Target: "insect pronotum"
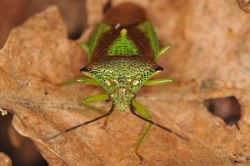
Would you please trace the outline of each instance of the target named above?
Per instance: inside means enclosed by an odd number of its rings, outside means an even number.
[[[142,86],[152,86],[172,83],[176,81],[172,78],[150,79],[164,69],[157,64],[158,59],[170,49],[170,45],[168,45],[159,50],[159,44],[152,23],[147,18],[146,13],[143,8],[132,3],[124,3],[108,10],[105,15],[104,21],[100,23],[93,35],[88,45],[83,43],[82,47],[88,54],[88,64],[83,68],[80,71],[88,77],[84,78],[80,78],[59,84],[64,85],[79,82],[84,84],[103,87],[107,93],[89,97],[82,100],[82,105],[93,110],[99,110],[99,109],[89,105],[88,103],[108,100],[112,100],[112,106],[109,112],[101,116],[68,129],[49,138],[48,140],[55,138],[64,133],[98,120],[108,116],[113,112],[115,106],[122,112],[129,107],[130,111],[136,116],[149,123],[142,135],[137,142],[134,150],[136,154],[143,140],[153,124],[167,131],[171,132],[182,139],[187,140],[187,139],[165,127],[153,122],[151,117],[147,110],[138,102],[135,99],[138,92]],[[139,113],[135,112],[136,109]]]

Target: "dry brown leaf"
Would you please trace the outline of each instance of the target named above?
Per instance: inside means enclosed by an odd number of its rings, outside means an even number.
[[[0,107],[6,110],[10,110],[14,115],[13,124],[16,130],[22,135],[30,138],[35,144],[46,160],[52,165],[184,165],[234,165],[238,163],[246,165],[250,163],[250,104],[249,100],[250,70],[249,60],[250,44],[250,17],[239,10],[236,2],[226,0],[214,1],[201,1],[197,0],[181,1],[135,1],[141,4],[149,12],[149,16],[155,26],[161,43],[171,43],[173,48],[168,55],[160,59],[160,65],[166,69],[159,77],[173,77],[179,80],[180,84],[143,88],[137,98],[150,112],[155,122],[161,124],[190,139],[189,143],[157,127],[153,127],[140,147],[139,152],[144,159],[142,164],[133,153],[134,146],[141,133],[146,128],[147,123],[135,117],[128,111],[122,113],[116,110],[111,116],[107,128],[102,130],[103,121],[96,122],[64,134],[50,141],[45,140],[51,136],[68,128],[101,115],[81,106],[81,99],[95,94],[104,93],[101,88],[77,84],[58,88],[55,84],[82,76],[78,70],[85,66],[87,57],[79,46],[81,41],[69,41],[66,36],[66,30],[56,7],[51,7],[44,12],[33,17],[17,28],[12,31],[4,47],[0,52]],[[205,99],[222,97],[235,96],[241,106],[242,115],[239,122],[240,131],[234,126],[227,126],[223,120],[210,114],[202,103]],[[106,4],[88,0],[88,14],[90,29],[101,19],[101,9]],[[95,104],[109,111],[110,103],[99,104]],[[90,30],[87,30],[81,40],[87,40]],[[117,0],[114,4],[122,2]]]
[[[245,12],[248,13],[250,13],[250,1],[248,0],[237,0],[238,2],[239,7]]]
[[[9,158],[10,157],[5,154],[1,152],[0,153],[0,166],[11,166],[12,164],[11,159]]]

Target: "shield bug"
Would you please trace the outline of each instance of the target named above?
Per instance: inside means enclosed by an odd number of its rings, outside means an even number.
[[[112,106],[109,112],[101,116],[68,129],[48,139],[52,139],[64,133],[98,120],[109,116],[114,110],[115,106],[122,112],[129,108],[132,114],[149,123],[147,127],[135,145],[135,152],[138,156],[137,151],[152,125],[155,125],[174,134],[182,139],[187,140],[187,139],[165,127],[153,122],[149,112],[138,102],[135,99],[138,92],[142,86],[152,86],[172,83],[176,81],[172,78],[150,79],[163,70],[164,69],[157,64],[158,59],[170,49],[170,44],[160,49],[159,48],[158,40],[152,24],[148,19],[143,8],[132,3],[124,3],[108,10],[105,15],[104,21],[99,24],[94,33],[88,45],[83,43],[82,47],[88,54],[88,64],[79,71],[88,77],[72,80],[59,85],[65,85],[78,82],[85,84],[96,86],[100,86],[105,89],[106,94],[101,94],[89,97],[82,100],[83,106],[98,111],[99,109],[89,105],[88,103],[108,100],[112,101]]]

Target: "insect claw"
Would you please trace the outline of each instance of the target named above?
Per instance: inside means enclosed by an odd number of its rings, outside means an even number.
[[[140,156],[137,150],[135,151],[134,152],[135,156],[141,161],[139,162],[143,162],[144,159],[143,158],[141,155]]]
[[[109,117],[108,115],[107,118],[105,120],[102,128],[105,129],[106,129],[108,123]]]

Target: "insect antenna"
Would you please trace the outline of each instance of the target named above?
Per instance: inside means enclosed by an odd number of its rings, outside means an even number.
[[[91,123],[99,120],[110,115],[114,110],[114,106],[116,105],[112,104],[112,106],[109,112],[103,115],[89,121],[87,121],[78,125],[72,127],[65,130],[64,131],[57,134],[51,137],[46,139],[48,141],[53,139],[65,133],[73,130],[80,127]]]
[[[143,120],[148,122],[154,125],[167,131],[174,134],[175,135],[182,139],[186,141],[188,141],[190,140],[186,138],[171,130],[161,125],[156,123],[151,120],[147,119],[140,115],[135,112],[135,109],[133,105],[131,103],[130,105],[130,109],[131,113]]]

